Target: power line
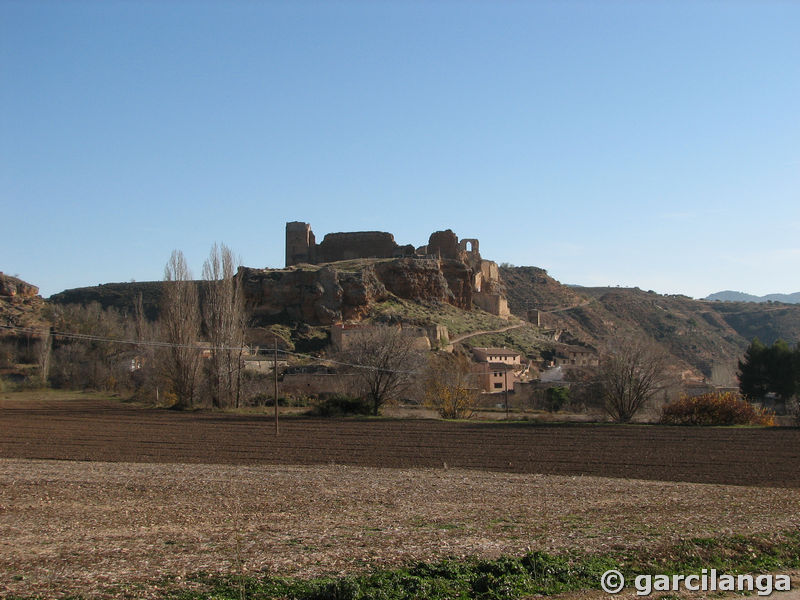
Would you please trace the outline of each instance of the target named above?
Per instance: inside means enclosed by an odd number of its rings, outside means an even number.
[[[102,343],[113,343],[137,346],[144,346],[160,348],[179,348],[194,349],[200,351],[249,351],[250,347],[226,346],[215,346],[207,343],[189,344],[176,344],[168,342],[149,340],[137,340],[113,338],[88,334],[50,330],[46,328],[22,327],[7,325],[0,325],[0,329],[31,335],[41,335],[46,333],[57,338],[81,341],[90,341]],[[362,369],[409,375],[419,374],[422,370],[406,371],[348,362],[284,350],[279,350],[283,354],[308,359],[325,365],[325,363]]]

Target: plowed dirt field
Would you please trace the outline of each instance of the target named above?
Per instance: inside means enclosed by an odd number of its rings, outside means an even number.
[[[573,425],[540,425],[521,423],[446,422],[433,420],[317,419],[298,417],[282,419],[279,436],[275,436],[270,416],[196,412],[186,413],[136,407],[104,400],[39,401],[18,400],[11,398],[0,400],[0,457],[114,462],[299,465],[332,464],[400,468],[435,468],[448,467],[523,473],[577,475],[754,486],[800,487],[800,428],[690,428],[657,426]]]

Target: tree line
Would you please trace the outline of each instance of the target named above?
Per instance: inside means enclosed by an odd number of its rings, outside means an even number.
[[[747,398],[754,400],[761,400],[772,396],[785,403],[795,402],[800,394],[800,344],[795,345],[793,349],[787,342],[779,339],[769,346],[764,344],[756,338],[752,342],[738,364],[739,385],[741,394]]]
[[[55,331],[70,334],[52,336],[46,331],[37,342],[35,352],[40,372],[40,383],[57,387],[94,389],[108,391],[131,391],[140,398],[156,399],[179,408],[189,408],[201,403],[217,407],[238,407],[255,392],[255,375],[244,371],[246,318],[241,285],[234,276],[239,261],[229,246],[214,244],[203,266],[202,280],[195,282],[182,251],[173,251],[165,267],[162,297],[158,320],[146,319],[141,293],[130,310],[104,309],[99,304],[54,306],[50,310],[49,319]]]

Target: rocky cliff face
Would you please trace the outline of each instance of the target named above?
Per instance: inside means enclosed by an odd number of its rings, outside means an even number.
[[[38,287],[14,277],[0,273],[0,325],[11,327],[20,327],[37,329],[50,327],[45,315],[45,302],[38,294]],[[0,329],[0,338],[28,335],[7,329]]]
[[[440,260],[440,267],[451,293],[453,298],[448,302],[459,308],[466,310],[471,310],[473,289],[472,284],[472,270],[464,263],[459,260]]]
[[[387,295],[386,289],[376,277],[374,270],[370,266],[357,273],[346,273],[327,266],[319,269],[303,269],[275,270],[240,267],[237,276],[242,282],[247,310],[251,314],[254,324],[263,324],[280,321],[296,321],[314,324],[330,324],[340,320],[358,318],[368,309],[370,303],[383,300]]]
[[[248,311],[252,314],[255,323],[263,324],[279,321],[301,321],[306,323],[327,325],[342,320],[358,319],[369,311],[371,304],[387,299],[390,293],[402,298],[419,301],[435,301],[448,303],[461,308],[470,308],[472,299],[470,281],[471,271],[463,262],[452,260],[429,260],[405,258],[365,265],[357,272],[339,271],[335,265],[326,265],[319,269],[301,268],[279,270],[240,268],[237,277],[241,277]]]
[[[400,259],[376,265],[377,276],[390,292],[401,298],[422,301],[436,301],[459,305],[463,300],[459,283],[454,277],[455,291],[450,287],[450,282],[446,276],[445,263],[457,261],[440,261],[421,259]]]
[[[30,284],[15,277],[4,274],[0,271],[0,296],[9,297],[16,297],[31,298],[37,296],[39,291],[38,287]]]

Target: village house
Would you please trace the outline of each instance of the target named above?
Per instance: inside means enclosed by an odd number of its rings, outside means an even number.
[[[561,346],[557,348],[554,362],[556,366],[583,367],[595,367],[599,366],[599,358],[596,352],[592,349],[579,346]]]
[[[519,381],[523,368],[521,361],[522,356],[519,352],[505,348],[483,347],[472,348],[473,358],[475,362],[474,371],[477,375],[478,383],[481,390],[486,393],[493,393],[509,391],[513,391],[515,383]]]
[[[399,327],[414,338],[414,347],[419,350],[429,350],[440,347],[445,344],[448,338],[448,332],[447,327],[439,324],[419,325],[400,324]],[[354,335],[358,335],[359,332],[374,330],[377,326],[368,324],[354,323],[339,323],[331,326],[331,344],[334,351],[343,351],[349,348]]]
[[[510,365],[521,365],[521,353],[507,348],[479,347],[472,348],[473,358],[476,362],[495,362],[504,363]]]

